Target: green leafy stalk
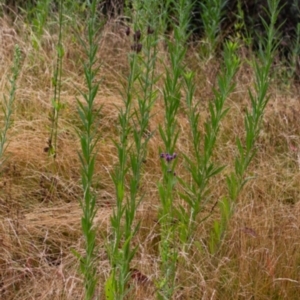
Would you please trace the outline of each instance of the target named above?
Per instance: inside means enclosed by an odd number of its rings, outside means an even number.
[[[51,122],[52,120],[51,126],[51,130],[50,137],[48,143],[49,148],[48,153],[55,158],[57,154],[57,143],[58,127],[59,113],[63,106],[60,100],[61,88],[62,67],[62,63],[64,54],[64,50],[62,42],[62,36],[63,14],[63,0],[60,0],[59,15],[59,31],[57,49],[57,55],[56,64],[52,81],[54,88],[52,102],[52,107]]]
[[[251,109],[246,111],[244,122],[246,134],[245,143],[238,137],[236,141],[238,151],[238,155],[235,160],[235,170],[226,178],[229,195],[229,197],[224,197],[220,203],[221,221],[215,221],[210,237],[210,249],[211,253],[215,253],[219,248],[220,243],[225,233],[229,221],[234,211],[234,207],[240,192],[246,183],[251,178],[245,178],[246,172],[256,152],[255,144],[259,135],[266,106],[269,100],[267,93],[270,82],[270,71],[276,50],[278,45],[277,38],[277,32],[275,28],[276,21],[280,10],[279,5],[279,0],[268,0],[269,14],[270,24],[267,24],[266,20],[262,19],[266,32],[266,38],[261,38],[260,43],[259,55],[258,60],[254,61],[253,66],[255,73],[255,77],[254,94],[249,88],[249,95],[251,103]]]
[[[41,38],[49,15],[51,0],[38,0],[34,6],[33,6],[29,4],[27,10],[29,12],[28,15],[29,22],[31,22],[33,26],[33,30],[31,38],[32,38],[32,44],[35,50],[39,50],[41,43]]]
[[[174,152],[179,133],[177,125],[176,118],[181,102],[182,77],[185,67],[183,62],[186,52],[186,47],[185,43],[188,37],[187,30],[189,23],[192,4],[190,1],[181,0],[168,3],[173,6],[176,13],[178,25],[173,22],[174,30],[174,41],[167,41],[171,64],[170,68],[166,68],[166,73],[165,84],[163,92],[164,99],[165,113],[164,127],[160,126],[159,129],[160,135],[163,141],[166,152],[161,154],[162,160],[163,181],[158,186],[161,206],[159,217],[161,228],[161,239],[159,247],[161,262],[161,277],[158,283],[158,299],[171,299],[175,289],[175,280],[178,251],[175,244],[176,240],[175,224],[172,222],[175,216],[174,203],[173,205],[174,197],[173,192],[176,181],[174,170],[177,161],[172,161],[171,156],[175,159]]]
[[[197,221],[197,217],[202,210],[211,202],[209,183],[213,177],[220,173],[224,168],[224,166],[220,166],[211,160],[216,143],[221,123],[229,110],[225,107],[225,101],[234,88],[233,79],[239,67],[240,62],[236,54],[237,44],[229,41],[225,43],[223,58],[224,56],[224,62],[221,71],[217,78],[217,87],[214,91],[215,99],[209,103],[210,118],[205,124],[205,133],[203,143],[199,128],[199,114],[198,110],[199,102],[193,105],[193,99],[195,88],[193,81],[193,74],[191,73],[185,75],[187,113],[191,129],[191,136],[193,143],[193,159],[184,155],[188,170],[192,177],[192,183],[187,183],[180,180],[187,193],[181,195],[188,205],[189,210],[187,212],[182,206],[180,209],[180,215],[183,222],[181,237],[183,244],[190,241],[198,225]],[[202,221],[208,217],[207,215]]]
[[[77,100],[79,117],[82,123],[82,129],[79,133],[81,148],[79,155],[81,163],[81,175],[83,190],[83,198],[80,203],[83,213],[81,221],[82,230],[85,240],[85,255],[80,258],[80,263],[81,271],[84,277],[85,295],[86,300],[93,299],[97,282],[95,253],[96,241],[96,233],[93,222],[96,214],[96,199],[92,188],[95,165],[95,149],[98,141],[96,121],[98,119],[101,108],[95,109],[94,103],[99,87],[99,83],[96,78],[99,69],[96,65],[96,57],[99,41],[97,37],[97,28],[98,28],[96,16],[97,0],[93,0],[89,5],[89,10],[90,14],[87,27],[88,31],[88,41],[87,46],[84,41],[80,40],[87,56],[87,60],[84,64],[84,73],[87,86],[87,92],[81,92],[84,101]]]
[[[51,1],[49,0],[40,0],[36,2],[36,7],[34,10],[34,16],[33,21],[32,21],[37,34],[37,37],[39,40],[43,32],[45,24],[46,24],[48,15],[49,15],[49,10]]]
[[[260,44],[259,59],[253,62],[253,66],[255,73],[255,84],[254,86],[255,94],[249,88],[249,95],[251,103],[251,111],[247,110],[244,123],[245,124],[246,136],[244,148],[241,139],[237,138],[237,144],[239,155],[236,159],[235,164],[235,171],[227,180],[230,193],[230,197],[232,200],[236,200],[239,192],[243,186],[247,181],[244,177],[245,172],[256,152],[255,143],[259,135],[265,108],[269,100],[267,93],[270,82],[270,71],[278,43],[276,43],[276,34],[275,25],[279,11],[279,0],[269,0],[268,2],[270,13],[269,12],[270,22],[269,26],[263,18],[262,20],[268,36],[264,39],[261,39]],[[237,182],[238,186],[236,188],[233,182]]]
[[[116,189],[117,201],[117,206],[113,213],[111,220],[113,235],[111,242],[109,251],[112,267],[112,272],[107,282],[113,291],[114,299],[123,299],[128,293],[128,282],[130,278],[130,264],[138,248],[132,248],[131,241],[136,234],[139,228],[139,223],[134,225],[136,211],[142,199],[143,195],[139,195],[140,186],[142,175],[142,166],[146,156],[148,142],[152,134],[147,135],[148,127],[151,115],[151,110],[156,98],[156,93],[153,89],[155,81],[157,80],[154,76],[155,65],[157,53],[157,34],[147,28],[147,35],[142,46],[141,53],[137,50],[129,55],[130,65],[130,70],[124,104],[125,108],[120,110],[119,115],[119,119],[121,126],[119,143],[115,143],[118,150],[119,162],[114,174],[113,178]],[[129,177],[129,195],[125,189],[125,178],[128,173]],[[140,92],[134,92],[133,88],[137,80],[140,88]],[[128,146],[128,138],[133,136],[133,143],[131,147]],[[137,103],[133,102],[133,93],[138,100]],[[134,126],[130,126],[130,120],[134,122]],[[136,28],[135,35],[141,31]],[[138,27],[137,19],[134,27]],[[107,288],[107,297],[110,295]]]
[[[130,243],[138,228],[132,229],[132,223],[134,219],[136,205],[135,201],[130,201],[126,196],[126,182],[125,178],[129,170],[128,165],[128,138],[131,132],[130,119],[131,115],[132,101],[133,97],[132,93],[133,85],[137,77],[136,70],[137,55],[135,53],[131,53],[130,60],[130,74],[128,78],[128,83],[124,103],[125,107],[119,109],[119,115],[120,133],[119,142],[115,142],[118,153],[119,163],[113,175],[113,179],[116,191],[116,199],[117,205],[113,212],[111,219],[112,231],[112,235],[109,247],[109,252],[112,269],[111,279],[114,295],[114,299],[123,299],[127,293],[127,283],[129,279],[130,271],[129,265],[135,253],[135,249],[133,250],[130,249]],[[135,188],[135,183],[131,182],[131,188]],[[123,228],[122,221],[125,217],[125,224]]]
[[[3,96],[3,100],[2,109],[4,116],[4,125],[0,133],[0,172],[5,159],[3,158],[7,145],[7,134],[9,129],[11,125],[11,116],[13,112],[13,105],[14,103],[17,86],[17,80],[19,75],[20,67],[21,56],[20,49],[18,45],[15,46],[13,65],[12,68],[12,75],[10,79],[9,80],[10,86],[8,99],[4,94]]]
[[[124,108],[119,108],[119,116],[120,132],[119,141],[115,143],[118,153],[119,162],[113,175],[113,180],[115,185],[117,205],[113,212],[111,219],[111,223],[113,231],[109,249],[109,253],[112,267],[111,281],[114,294],[114,299],[123,299],[128,292],[128,287],[127,283],[130,278],[130,263],[134,256],[136,249],[131,249],[131,241],[138,229],[138,225],[133,228],[133,223],[137,206],[136,199],[136,194],[139,182],[140,170],[139,162],[135,158],[128,146],[128,139],[132,132],[130,121],[132,117],[133,95],[133,87],[139,75],[138,62],[138,56],[137,51],[130,53],[129,58],[130,72],[128,77],[126,90],[124,98]],[[130,181],[130,196],[126,196],[126,176],[130,169],[127,162],[130,162],[133,172]],[[124,218],[124,225],[121,224]]]
[[[224,7],[228,0],[205,0],[200,2],[202,10],[201,13],[201,18],[203,22],[204,31],[206,36],[207,42],[203,46],[204,53],[206,57],[211,57],[214,55],[217,45],[219,41],[219,31],[220,31]]]

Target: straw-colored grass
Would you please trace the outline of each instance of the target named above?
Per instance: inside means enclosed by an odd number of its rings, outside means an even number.
[[[64,39],[65,55],[63,64],[62,101],[65,105],[59,119],[58,146],[57,158],[55,162],[44,151],[49,135],[51,104],[51,78],[55,61],[55,45],[57,37],[45,32],[39,51],[30,44],[30,31],[20,22],[13,26],[3,18],[0,22],[0,71],[2,75],[0,81],[1,94],[6,93],[7,76],[12,64],[14,43],[19,43],[23,57],[23,64],[18,83],[18,87],[5,162],[0,179],[0,299],[40,299],[83,299],[83,282],[78,270],[79,264],[71,249],[83,253],[83,241],[80,222],[81,212],[78,200],[81,196],[80,165],[77,152],[80,148],[75,128],[80,125],[77,113],[75,100],[79,95],[76,88],[85,88],[81,64],[82,52],[70,33]],[[213,218],[218,218],[218,210],[205,224],[200,224],[190,254],[180,253],[177,274],[177,291],[173,299],[299,299],[300,277],[300,253],[299,249],[300,221],[300,125],[299,118],[300,102],[296,86],[286,91],[275,81],[270,88],[271,98],[266,111],[263,127],[258,143],[257,154],[250,167],[249,175],[256,177],[248,182],[240,196],[226,237],[218,254],[212,257],[206,249],[206,241]],[[127,56],[131,44],[118,22],[112,22],[105,25],[98,56],[102,64],[100,75],[103,79],[95,106],[103,105],[99,127],[100,138],[98,149],[94,187],[97,197],[98,212],[94,222],[98,229],[98,247],[99,293],[104,300],[103,285],[110,271],[105,245],[110,232],[109,217],[115,202],[114,190],[111,174],[117,160],[116,149],[111,139],[117,138],[118,128],[118,107],[123,105],[119,91],[128,71]],[[137,219],[141,221],[141,228],[133,243],[139,245],[139,250],[132,264],[133,269],[131,299],[155,299],[155,278],[158,278],[159,266],[158,245],[159,239],[157,183],[161,180],[161,173],[158,149],[162,144],[157,129],[163,121],[163,101],[161,92],[154,108],[149,130],[155,133],[148,146],[148,154],[143,170],[141,189],[145,197],[137,213]],[[233,169],[233,159],[236,152],[235,137],[244,135],[243,114],[249,103],[248,90],[253,84],[253,75],[251,70],[245,62],[236,77],[237,88],[227,101],[230,111],[223,123],[214,158],[222,164],[229,164],[226,173]],[[212,88],[218,69],[218,61],[203,62],[198,60],[195,49],[190,48],[187,63],[196,73],[197,87],[196,95],[201,103],[200,107],[203,122],[208,115],[207,106],[212,96]],[[177,146],[178,158],[176,174],[188,180],[189,175],[185,170],[181,153],[189,155],[191,148],[188,122],[183,109],[178,116],[180,135]],[[226,194],[224,173],[211,183],[212,203],[207,209],[211,209],[218,198]],[[163,72],[163,64],[159,63],[157,72]],[[164,57],[163,46],[159,57]]]

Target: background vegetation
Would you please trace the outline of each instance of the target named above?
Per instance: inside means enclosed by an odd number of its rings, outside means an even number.
[[[300,174],[298,68],[300,23],[298,1],[164,1],[52,1],[48,0],[24,1],[1,1],[0,34],[1,105],[0,155],[0,299],[298,299],[300,281],[299,268],[300,264],[299,239],[300,224],[299,179]]]

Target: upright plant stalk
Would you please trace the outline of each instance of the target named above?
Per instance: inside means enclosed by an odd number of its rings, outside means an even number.
[[[297,23],[295,37],[295,39],[292,44],[291,54],[289,58],[289,63],[288,78],[289,80],[293,79],[296,74],[297,70],[298,58],[299,58],[300,50],[300,23]],[[297,7],[298,14],[300,12],[300,8]]]
[[[88,33],[87,37],[88,41],[87,46],[83,40],[81,41],[88,59],[84,64],[84,73],[87,86],[87,92],[81,92],[84,101],[77,99],[78,111],[82,124],[82,129],[79,134],[81,145],[81,152],[78,154],[81,162],[81,175],[83,190],[83,198],[80,202],[83,214],[81,221],[82,230],[85,240],[85,254],[80,259],[80,263],[81,271],[84,277],[85,297],[86,300],[93,299],[97,282],[95,253],[96,233],[93,223],[96,212],[96,199],[92,189],[93,180],[95,165],[95,150],[98,138],[96,130],[96,121],[99,117],[100,109],[95,109],[94,103],[99,87],[99,83],[96,78],[99,68],[95,66],[97,60],[96,56],[98,49],[99,40],[96,36],[98,32],[96,14],[97,0],[93,0],[89,5],[89,10],[90,14],[87,24]]]
[[[32,26],[33,29],[31,37],[32,39],[32,46],[33,46],[35,50],[39,50],[41,43],[41,38],[44,31],[44,28],[48,18],[50,8],[51,0],[38,0],[33,4],[28,6],[27,11],[29,12],[27,16],[29,21]]]
[[[190,14],[192,5],[190,1],[180,0],[168,3],[174,6],[177,16],[178,25],[174,24],[174,42],[168,40],[168,47],[171,65],[170,68],[166,68],[166,73],[165,84],[163,92],[165,111],[165,117],[164,128],[160,125],[159,130],[166,152],[161,154],[162,162],[163,181],[158,186],[161,205],[160,213],[161,239],[159,247],[161,262],[161,277],[158,283],[158,299],[171,299],[175,289],[175,280],[178,251],[175,245],[176,236],[175,231],[175,225],[173,224],[174,210],[173,199],[174,201],[173,191],[176,180],[174,170],[176,162],[174,159],[176,155],[174,152],[179,133],[176,120],[177,113],[181,103],[181,92],[182,82],[181,77],[184,72],[184,65],[183,61],[186,53],[186,47],[185,43],[188,37],[187,30],[189,23]]]
[[[238,0],[237,3],[237,12],[236,16],[237,20],[234,25],[234,37],[235,39],[243,42],[246,46],[247,47],[251,48],[252,42],[253,39],[247,29],[246,23],[246,19],[245,14],[243,8],[243,0]]]
[[[277,36],[277,32],[275,26],[278,14],[280,10],[279,5],[279,0],[268,0],[270,24],[267,24],[266,20],[262,19],[267,35],[265,39],[262,38],[260,42],[260,48],[258,56],[258,60],[254,61],[253,66],[255,73],[255,77],[254,94],[249,88],[249,95],[251,102],[251,111],[247,110],[244,121],[246,134],[244,144],[239,137],[236,141],[238,151],[238,155],[235,160],[235,170],[226,178],[229,197],[224,197],[222,201],[219,203],[220,207],[221,217],[220,221],[215,221],[210,237],[210,252],[215,253],[218,249],[227,227],[229,220],[233,213],[235,204],[239,194],[243,187],[250,178],[245,178],[246,171],[256,153],[255,144],[260,132],[265,108],[269,100],[267,93],[270,82],[270,71],[278,43],[276,40]]]
[[[191,183],[187,183],[180,180],[187,193],[181,195],[188,205],[189,209],[187,212],[182,206],[180,209],[180,217],[183,223],[181,234],[182,244],[189,243],[198,225],[197,217],[202,210],[211,202],[210,191],[208,185],[212,178],[218,174],[223,170],[224,166],[219,166],[212,160],[212,156],[216,143],[221,123],[228,111],[224,106],[227,98],[234,88],[233,79],[238,69],[240,63],[236,54],[237,44],[232,42],[226,42],[224,46],[224,62],[220,73],[217,77],[217,87],[214,91],[214,100],[209,103],[210,118],[205,122],[205,134],[203,138],[203,144],[199,129],[199,113],[197,110],[199,103],[193,104],[193,99],[195,88],[193,81],[193,74],[191,73],[185,75],[187,113],[191,129],[191,136],[193,143],[193,158],[184,155],[188,170],[192,177]]]
[[[52,79],[52,83],[54,87],[52,102],[51,126],[51,130],[50,137],[48,143],[48,154],[56,158],[57,153],[57,145],[58,127],[59,113],[63,106],[60,100],[61,90],[62,65],[64,53],[64,49],[62,43],[62,36],[63,14],[63,0],[60,0],[59,15],[59,31],[57,47],[57,56],[55,68],[54,73]]]
[[[131,272],[130,264],[138,248],[132,248],[131,241],[135,235],[139,228],[139,224],[133,225],[137,208],[142,199],[142,195],[139,196],[139,189],[142,173],[142,167],[146,154],[148,142],[152,134],[146,136],[151,115],[151,109],[156,98],[156,94],[153,90],[153,85],[155,81],[154,72],[157,52],[156,45],[156,34],[147,28],[147,35],[144,48],[140,41],[142,33],[137,29],[134,34],[134,42],[133,46],[134,52],[130,54],[130,71],[124,104],[126,108],[120,109],[119,120],[121,126],[119,143],[115,143],[118,150],[119,164],[115,171],[113,178],[116,189],[117,201],[117,206],[113,213],[111,220],[113,235],[109,251],[112,268],[112,272],[106,283],[106,295],[107,299],[124,299],[128,292],[128,282]],[[133,102],[133,86],[137,79],[142,92],[135,94],[138,100],[137,104]],[[125,189],[125,177],[129,173],[129,195]],[[128,137],[133,137],[134,144],[129,148],[128,143]],[[129,120],[133,120],[134,126],[130,125]],[[136,55],[143,50],[142,55]],[[123,225],[120,223],[124,221]]]
[[[132,224],[135,212],[133,210],[136,204],[129,201],[126,195],[126,190],[125,188],[126,182],[125,178],[129,170],[128,165],[128,138],[131,132],[130,120],[133,95],[132,94],[133,85],[136,79],[136,67],[137,55],[131,52],[130,61],[130,73],[124,103],[125,107],[120,109],[119,114],[120,134],[119,141],[115,143],[118,153],[119,162],[113,175],[113,179],[116,191],[116,200],[117,204],[114,210],[111,219],[112,231],[112,236],[109,247],[109,252],[112,269],[111,277],[106,281],[106,297],[109,299],[122,299],[125,297],[127,290],[127,283],[129,279],[129,264],[133,257],[135,250],[131,251],[130,246],[131,239],[135,232],[132,232],[131,224]],[[122,221],[125,215],[125,225],[123,228]],[[113,291],[108,294],[108,290]]]
[[[11,125],[11,116],[13,112],[13,105],[14,103],[17,86],[17,80],[19,75],[20,67],[21,56],[20,49],[18,45],[15,46],[13,65],[12,68],[12,74],[10,79],[9,80],[10,86],[8,99],[4,94],[3,96],[3,100],[2,109],[4,116],[4,124],[2,129],[0,133],[0,172],[5,159],[3,158],[7,145],[7,133]]]
[[[43,33],[44,27],[46,23],[48,15],[49,15],[49,11],[51,0],[38,0],[36,3],[36,7],[34,8],[34,12],[35,14],[33,18],[33,24],[37,34],[37,37],[39,40]]]
[[[222,12],[224,7],[228,0],[205,0],[200,2],[202,9],[201,16],[206,37],[208,43],[204,45],[208,49],[204,48],[205,55],[211,57],[214,55],[218,42],[219,37],[218,35],[221,27],[222,17]]]
[[[136,10],[130,9],[131,12],[134,11],[138,20],[139,26],[141,28],[147,28],[149,25],[153,29],[155,29],[155,34],[157,35],[161,34],[165,34],[167,30],[168,22],[170,15],[169,16],[170,10],[169,12],[170,3],[174,0],[168,0],[162,5],[159,1],[155,0],[131,0],[132,6]],[[129,7],[131,6],[126,6]]]

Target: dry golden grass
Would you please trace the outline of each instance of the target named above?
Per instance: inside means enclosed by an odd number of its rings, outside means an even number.
[[[0,180],[0,299],[83,299],[82,279],[78,271],[78,262],[70,249],[83,252],[83,240],[80,229],[80,219],[81,213],[78,200],[81,196],[80,175],[80,166],[78,158],[79,143],[75,128],[79,125],[75,99],[78,94],[75,87],[85,88],[81,64],[82,52],[70,34],[63,40],[66,53],[63,65],[63,80],[62,101],[67,105],[59,117],[58,152],[55,163],[44,151],[49,135],[51,103],[51,80],[55,59],[55,48],[56,36],[46,32],[38,52],[30,44],[30,33],[21,22],[12,26],[2,18],[0,36],[2,46],[0,50],[1,94],[6,92],[6,78],[12,63],[13,46],[16,42],[20,45],[23,55],[23,64],[19,79],[12,126],[9,132],[9,145],[7,149],[7,158]],[[300,148],[299,95],[295,86],[287,92],[274,83],[270,89],[271,97],[265,116],[263,129],[258,142],[258,152],[248,172],[256,177],[247,184],[240,197],[225,240],[218,255],[212,257],[206,250],[206,240],[212,220],[200,225],[195,237],[196,242],[188,256],[183,252],[178,263],[177,280],[178,289],[173,299],[299,299],[300,277],[300,256],[299,245],[300,223]],[[130,43],[117,22],[110,22],[104,29],[98,56],[102,62],[101,75],[103,80],[96,102],[97,106],[104,105],[98,127],[101,134],[97,162],[95,191],[97,195],[98,211],[95,222],[98,227],[98,246],[99,294],[102,294],[104,281],[110,270],[105,248],[106,239],[110,231],[109,219],[115,199],[111,173],[117,161],[116,150],[112,142],[117,133],[118,108],[123,104],[118,90],[128,71],[127,59]],[[149,143],[147,160],[143,172],[142,187],[145,197],[136,216],[141,222],[141,228],[133,243],[139,245],[139,251],[131,267],[136,270],[131,283],[134,288],[131,293],[131,299],[155,299],[155,280],[159,271],[157,210],[159,203],[156,183],[161,179],[158,148],[162,143],[157,131]],[[243,136],[243,113],[249,102],[247,89],[253,84],[253,73],[245,63],[236,77],[237,88],[227,102],[231,109],[223,123],[214,159],[230,165],[224,172],[229,172],[236,152],[235,136]],[[196,72],[197,96],[201,103],[200,109],[203,122],[207,116],[207,104],[212,95],[211,89],[218,69],[217,62],[204,63],[196,59],[196,49],[191,49],[186,63]],[[181,133],[177,144],[178,160],[177,175],[188,179],[180,153],[190,154],[191,148],[187,120],[183,111],[177,116]],[[163,121],[163,103],[161,94],[154,108],[149,130],[156,130]],[[215,200],[226,193],[223,174],[211,182],[212,194]],[[204,247],[196,247],[197,242]]]

